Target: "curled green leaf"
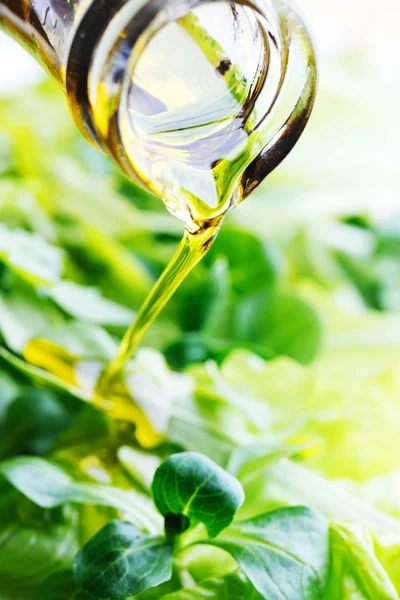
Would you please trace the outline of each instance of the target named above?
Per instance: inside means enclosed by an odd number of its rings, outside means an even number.
[[[244,493],[240,483],[231,475],[204,455],[193,452],[171,455],[157,470],[153,482],[152,488],[154,500],[158,509],[164,517],[168,515],[182,515],[204,524],[210,537],[215,537],[233,521],[234,516],[244,500]]]

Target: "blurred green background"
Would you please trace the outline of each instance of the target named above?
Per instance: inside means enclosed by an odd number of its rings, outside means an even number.
[[[316,108],[305,134],[287,161],[238,209],[229,216],[212,250],[179,290],[148,335],[132,366],[141,388],[135,400],[156,431],[167,435],[169,447],[200,450],[224,465],[232,444],[267,443],[311,444],[302,457],[319,475],[341,480],[344,489],[400,517],[400,497],[392,492],[398,481],[400,413],[400,177],[398,161],[400,82],[396,65],[398,4],[385,2],[385,10],[373,2],[325,3],[303,0],[304,10],[312,24],[320,54],[321,81]],[[29,454],[61,459],[81,477],[124,488],[148,489],[145,472],[157,463],[159,452],[136,455],[134,405],[109,416],[91,407],[78,366],[103,364],[114,354],[117,343],[180,241],[182,224],[167,213],[161,202],[139,190],[81,138],[70,119],[62,94],[14,44],[2,36],[0,46],[0,124],[0,459]],[[5,485],[0,501],[0,600],[29,600],[45,576],[70,564],[74,550],[108,520],[111,509],[87,506],[78,513],[67,505],[51,516],[51,529],[37,507],[16,497]],[[260,503],[279,503],[263,481],[254,493]],[[40,559],[29,553],[39,525],[42,537]],[[8,544],[13,529],[21,537]]]

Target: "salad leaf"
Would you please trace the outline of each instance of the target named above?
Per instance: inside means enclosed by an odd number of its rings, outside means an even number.
[[[162,600],[199,600],[203,599],[216,600],[260,600],[262,597],[248,580],[239,572],[229,574],[224,577],[214,578],[205,580],[193,587],[188,587],[172,593],[162,596]]]
[[[238,332],[241,339],[252,343],[263,344],[274,350],[277,355],[286,355],[296,360],[302,364],[307,364],[313,361],[321,347],[322,330],[319,318],[314,308],[295,295],[278,293],[274,294],[264,293],[249,297],[242,302],[238,318]]]
[[[0,431],[3,425],[3,420],[6,413],[12,403],[16,398],[20,391],[20,386],[5,370],[0,368]]]
[[[79,590],[75,583],[72,570],[66,570],[55,573],[45,580],[38,591],[37,596],[37,600],[63,600],[89,600],[94,597],[88,595],[85,591]]]
[[[150,490],[156,469],[157,469],[160,463],[160,458],[151,454],[147,454],[129,446],[121,446],[118,450],[117,455],[119,461],[127,473],[142,487],[147,490]]]
[[[324,600],[329,569],[329,530],[327,521],[319,514],[305,507],[293,507],[280,509],[248,520],[235,523],[222,536],[212,543],[229,552],[234,558],[257,590],[265,600],[280,600],[284,597],[290,600]]]
[[[260,472],[273,462],[283,457],[292,457],[310,448],[311,444],[298,445],[298,446],[286,444],[256,444],[249,446],[243,446],[234,449],[229,459],[227,470],[236,476],[242,483],[254,477],[259,476]]]
[[[395,375],[400,355],[399,319],[397,315],[387,315],[383,321],[381,315],[347,315],[331,305],[325,295],[315,294],[315,288],[306,290],[317,304],[325,326],[325,349],[313,364],[305,367],[283,357],[270,361],[264,361],[257,355],[238,349],[226,359],[221,368],[222,375],[232,386],[239,387],[268,404],[273,416],[272,431],[287,433],[296,444],[296,435],[303,441],[321,440],[321,451],[314,456],[311,465],[331,478],[347,478],[360,482],[379,474],[387,473],[399,467],[399,460],[393,449],[397,443],[400,414],[399,405],[397,401],[398,389]]]
[[[243,489],[237,480],[204,455],[192,452],[172,455],[160,465],[155,474],[152,486],[154,501],[158,509],[165,517],[169,515],[181,515],[202,523],[206,526],[209,536],[215,537],[232,522],[236,512],[244,500]]]
[[[62,281],[51,287],[47,293],[58,305],[73,317],[101,325],[110,326],[129,326],[135,317],[135,313],[127,308],[103,297],[96,288],[79,285],[71,281]]]
[[[0,461],[0,473],[8,482],[38,505],[44,508],[53,508],[67,503],[94,504],[113,507],[127,514],[136,523],[149,531],[156,532],[160,530],[160,523],[157,515],[152,509],[146,497],[142,496],[137,493],[132,494],[128,491],[100,484],[74,480],[67,470],[60,465],[38,457],[20,457]]]
[[[34,359],[34,351],[35,347],[41,348],[41,344],[45,353],[46,343],[50,348],[55,347],[60,348],[59,352],[63,351],[75,360],[82,358],[89,360],[109,360],[114,356],[116,347],[111,337],[101,328],[92,324],[77,321],[56,327],[53,327],[41,332],[41,335],[30,341],[24,350],[27,360],[33,364],[40,361]]]
[[[192,364],[202,363],[211,358],[215,358],[216,354],[215,353],[214,344],[195,332],[196,333],[187,333],[178,340],[171,343],[164,351],[166,358],[171,367],[177,370],[182,370]]]
[[[326,596],[326,600],[346,600],[358,597],[364,600],[398,600],[399,597],[388,575],[375,554],[374,541],[369,531],[357,525],[349,526],[334,526],[331,531],[331,549],[333,560],[330,577],[330,581]]]
[[[363,525],[375,532],[390,533],[400,535],[400,520],[377,508],[363,498],[361,490],[359,494],[355,493],[340,481],[335,480],[331,481],[306,467],[291,460],[284,458],[269,466],[265,473],[265,483],[261,482],[261,486],[258,490],[257,503],[261,498],[261,502],[265,501],[265,497],[272,496],[285,504],[300,503],[306,504],[318,510],[333,522],[344,523],[358,523]],[[269,490],[262,490],[263,486],[274,488]]]
[[[229,282],[226,262],[221,260],[216,262],[213,266],[199,281],[195,281],[190,287],[186,286],[182,295],[180,314],[184,331],[192,332],[207,328],[212,330],[214,335],[218,335],[213,322],[223,319],[223,314],[229,292]]]
[[[51,303],[32,288],[26,284],[24,285],[15,285],[9,292],[0,294],[0,330],[5,342],[10,349],[21,354],[26,344],[40,332],[53,326],[60,325],[65,321],[59,311],[54,307],[50,306]]]
[[[7,265],[28,281],[34,283],[47,285],[58,281],[61,276],[63,269],[64,254],[62,250],[54,246],[47,243],[42,237],[35,233],[31,233],[18,229],[11,230],[0,224],[0,259],[6,262]]]
[[[214,335],[215,327],[212,336],[207,335],[207,331],[189,333],[185,333],[179,340],[173,342],[163,350],[170,365],[175,369],[179,371],[183,370],[193,364],[205,363],[210,360],[216,361],[220,365],[238,345],[237,341],[232,337],[228,338],[224,337],[220,338]],[[240,342],[240,348],[245,348],[256,353],[267,360],[274,358],[277,353],[263,344],[255,344],[248,342]],[[232,323],[232,317],[230,317],[230,323]]]
[[[42,580],[60,569],[70,568],[73,558],[79,547],[79,542],[77,529],[78,523],[78,514],[75,508],[68,506],[51,510],[43,510],[14,492],[9,493],[2,486],[0,506],[0,591],[1,597],[6,599],[21,598],[25,600],[29,600],[35,595],[35,591]]]
[[[47,387],[61,392],[65,392],[83,401],[88,401],[84,394],[79,391],[76,387],[43,369],[34,366],[10,352],[3,347],[0,347],[0,357],[5,364],[12,370],[25,377],[29,378],[34,384]]]
[[[37,390],[33,388],[24,390],[23,394],[14,400],[8,408],[5,415],[0,442],[0,456],[3,457],[16,449],[37,454],[41,454],[49,450],[61,433],[67,428],[71,421],[69,413],[54,393],[46,390]]]
[[[279,274],[280,260],[279,251],[273,245],[262,240],[249,231],[239,227],[227,224],[221,231],[215,243],[214,250],[214,256],[224,256],[228,262],[233,288],[240,296],[254,293],[264,289],[272,288],[276,282]]]
[[[74,562],[74,578],[79,587],[97,598],[122,598],[142,592],[150,587],[154,587],[170,579],[172,575],[172,546],[167,543],[164,538],[145,535],[131,523],[120,521],[112,521],[93,538],[88,543],[77,555]]]

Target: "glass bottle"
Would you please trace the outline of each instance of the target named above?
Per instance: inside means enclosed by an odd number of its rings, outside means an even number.
[[[316,78],[315,56],[308,32],[297,9],[287,0],[241,0],[234,2],[218,0],[0,0],[0,25],[31,52],[65,91],[74,120],[85,137],[100,150],[115,160],[127,176],[163,199],[171,212],[183,220],[188,231],[194,232],[205,227],[247,196],[286,156],[298,139],[309,117],[315,96]]]

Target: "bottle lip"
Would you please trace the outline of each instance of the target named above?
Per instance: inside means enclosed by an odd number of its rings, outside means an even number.
[[[124,0],[95,0],[82,16],[69,49],[65,75],[67,96],[71,112],[78,127],[86,139],[96,146],[101,150],[101,142],[98,136],[96,128],[92,120],[88,91],[88,80],[92,59],[96,46],[108,23],[126,1]]]
[[[232,0],[95,0],[82,17],[70,49],[66,72],[67,93],[72,113],[79,128],[85,137],[99,149],[113,158],[126,175],[151,192],[151,188],[136,172],[124,147],[122,129],[127,118],[126,110],[128,87],[136,63],[150,39],[170,22],[180,18],[196,7],[213,2],[228,2]],[[250,174],[243,173],[243,199],[287,156],[299,138],[308,121],[314,102],[317,84],[314,48],[300,12],[291,0],[234,0],[235,3],[250,7],[264,17],[279,22],[277,37],[287,37],[279,41],[288,45],[288,55],[285,60],[289,61],[292,26],[305,43],[308,65],[298,100],[281,128],[253,161]],[[271,110],[286,84],[287,63],[283,70],[283,77]]]
[[[70,110],[79,129],[86,139],[101,151],[111,156],[129,177],[146,188],[146,184],[138,177],[125,152],[120,131],[121,106],[124,89],[136,62],[151,37],[169,22],[182,16],[198,5],[214,0],[95,0],[83,15],[69,49],[66,70],[66,89]],[[92,68],[96,60],[95,82],[90,83]],[[98,59],[99,49],[106,45],[107,51],[102,50]],[[97,93],[93,95],[93,89],[97,89]],[[101,43],[107,37],[106,44]]]

